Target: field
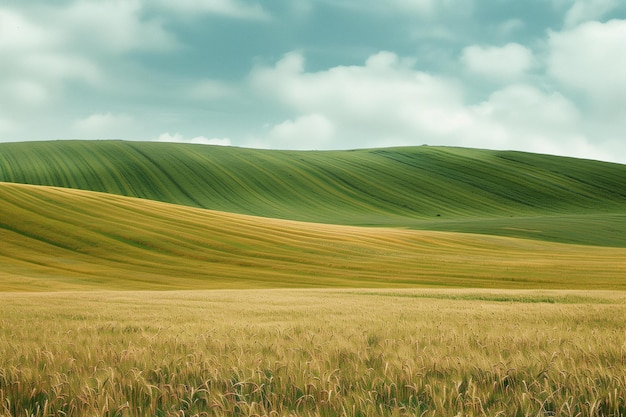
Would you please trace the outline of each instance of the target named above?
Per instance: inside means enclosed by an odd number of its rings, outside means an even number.
[[[454,290],[224,290],[193,292],[100,292],[92,293],[0,294],[0,415],[31,416],[63,415],[146,416],[182,415],[421,416],[487,415],[492,416],[626,416],[626,295],[612,292]]]
[[[0,181],[96,191],[225,212],[317,223],[438,230],[518,237],[568,243],[626,247],[626,190],[624,184],[626,165],[527,153],[424,146],[420,147],[311,152],[258,150],[197,145],[111,141],[54,141],[0,144]]]
[[[626,165],[522,153],[450,148],[422,147],[323,152],[287,152],[170,144],[110,141],[59,141],[0,145],[0,417],[17,416],[491,416],[626,417]]]
[[[185,289],[327,287],[397,287],[418,286],[503,288],[626,289],[626,248],[574,245],[544,241],[475,234],[317,224],[271,219],[218,212],[108,194],[58,188],[0,183],[0,235],[3,245],[0,255],[0,290],[11,291],[89,290],[98,289],[151,289],[162,290]]]

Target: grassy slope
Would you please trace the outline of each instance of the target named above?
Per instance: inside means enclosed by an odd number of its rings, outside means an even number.
[[[454,148],[420,147],[327,152],[268,151],[174,144],[109,141],[60,141],[54,142],[0,144],[0,181],[59,186],[112,193],[217,210],[267,217],[337,224],[391,226],[505,235],[562,242],[626,247],[626,166],[592,161],[516,152],[503,152]]]
[[[0,290],[136,289],[242,288],[331,286],[354,287],[410,286],[415,285],[517,288],[583,288],[626,289],[626,249],[593,247],[489,236],[426,231],[314,224],[225,213],[88,191],[16,184],[0,183],[0,265]]]

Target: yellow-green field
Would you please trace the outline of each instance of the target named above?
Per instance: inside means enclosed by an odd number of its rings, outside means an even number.
[[[0,184],[0,239],[3,245],[0,254],[0,291],[40,291],[114,289],[196,289],[229,288],[452,286],[461,287],[582,289],[626,289],[626,248],[574,245],[497,236],[416,230],[328,225],[280,220],[226,213],[88,191],[15,184]]]
[[[456,290],[291,290],[239,290],[166,292],[0,293],[0,416],[227,416],[459,416],[626,416],[626,292]]]

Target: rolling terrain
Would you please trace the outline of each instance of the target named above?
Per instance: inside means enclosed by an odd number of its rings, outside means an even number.
[[[89,191],[40,186],[0,183],[0,265],[0,290],[25,291],[93,289],[170,289],[305,287],[383,287],[438,286],[506,288],[555,288],[626,289],[626,248],[616,248],[561,244],[536,240],[445,232],[316,224],[227,213]]]
[[[0,144],[0,181],[71,188],[109,193],[240,214],[321,223],[366,226],[387,226],[500,235],[572,243],[626,247],[626,166],[595,161],[524,153],[453,148],[423,147],[311,152],[271,151],[182,144],[110,141],[55,141]]]
[[[522,153],[424,147],[333,152],[278,152],[174,144],[76,141],[0,145],[0,415],[65,416],[244,415],[319,416],[488,415],[625,416],[626,410],[623,325],[626,291],[626,166]]]
[[[58,141],[0,145],[0,290],[27,291],[102,289],[191,289],[232,288],[450,286],[457,287],[626,289],[626,166],[585,160],[511,152],[425,147],[323,152],[269,151],[175,144],[104,141]]]

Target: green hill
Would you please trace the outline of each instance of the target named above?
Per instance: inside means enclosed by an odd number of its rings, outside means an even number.
[[[283,288],[302,287],[370,287],[447,286],[462,287],[626,289],[626,249],[574,245],[492,236],[387,228],[343,226],[298,222],[226,213],[88,191],[17,184],[0,183],[0,291],[23,291],[117,289]]]
[[[350,225],[388,226],[505,235],[564,242],[626,247],[626,166],[594,161],[525,153],[434,147],[423,147],[311,152],[271,151],[184,144],[108,141],[55,141],[0,144],[0,181],[64,187],[102,192],[242,214],[303,221]]]

